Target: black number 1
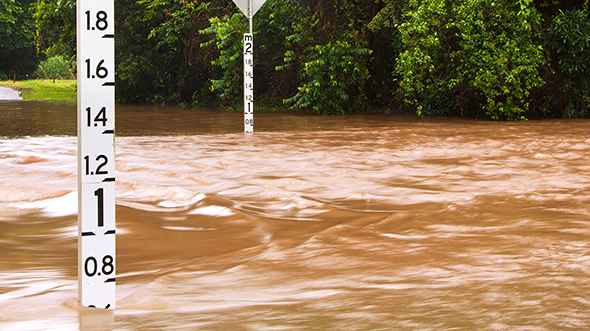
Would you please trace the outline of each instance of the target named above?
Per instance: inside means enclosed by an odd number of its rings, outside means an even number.
[[[97,198],[97,210],[98,226],[100,227],[104,226],[104,205],[103,188],[98,188],[94,193],[94,194]]]

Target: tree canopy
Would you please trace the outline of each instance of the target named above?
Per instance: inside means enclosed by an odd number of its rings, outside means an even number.
[[[422,116],[466,116],[511,120],[545,116],[581,117],[589,115],[590,85],[587,81],[590,35],[589,0],[400,0],[268,0],[254,18],[255,93],[257,104],[323,114],[345,114],[368,111],[416,113]],[[230,0],[119,0],[115,2],[116,30],[117,94],[118,102],[218,106],[240,109],[242,94],[241,36],[248,28],[247,19]],[[11,59],[26,60],[4,52],[23,52],[36,44],[38,59],[56,56],[72,59],[75,55],[75,0],[0,0],[0,25],[6,29],[0,29],[0,71],[24,70],[23,64],[9,63]]]
[[[29,9],[32,4],[31,0],[0,0],[0,76],[11,75],[25,75],[31,72],[35,69],[36,62],[35,39],[35,26]]]

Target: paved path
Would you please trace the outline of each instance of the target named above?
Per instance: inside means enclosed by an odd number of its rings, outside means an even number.
[[[0,100],[22,100],[22,97],[20,96],[20,92],[10,88],[4,87],[0,87]]]

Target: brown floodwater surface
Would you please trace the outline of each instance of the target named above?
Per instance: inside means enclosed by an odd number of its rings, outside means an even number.
[[[498,330],[585,330],[590,324],[590,212],[590,120],[559,120],[507,122],[380,116],[317,117],[285,113],[256,113],[254,134],[244,134],[241,113],[157,107],[118,106],[116,126],[117,310],[109,311],[81,308],[77,302],[76,104],[20,101],[0,104],[0,330]]]

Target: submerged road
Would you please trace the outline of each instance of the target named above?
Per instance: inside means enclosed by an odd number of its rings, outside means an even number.
[[[0,87],[0,100],[22,100],[22,98],[19,91],[10,88],[4,87]]]

